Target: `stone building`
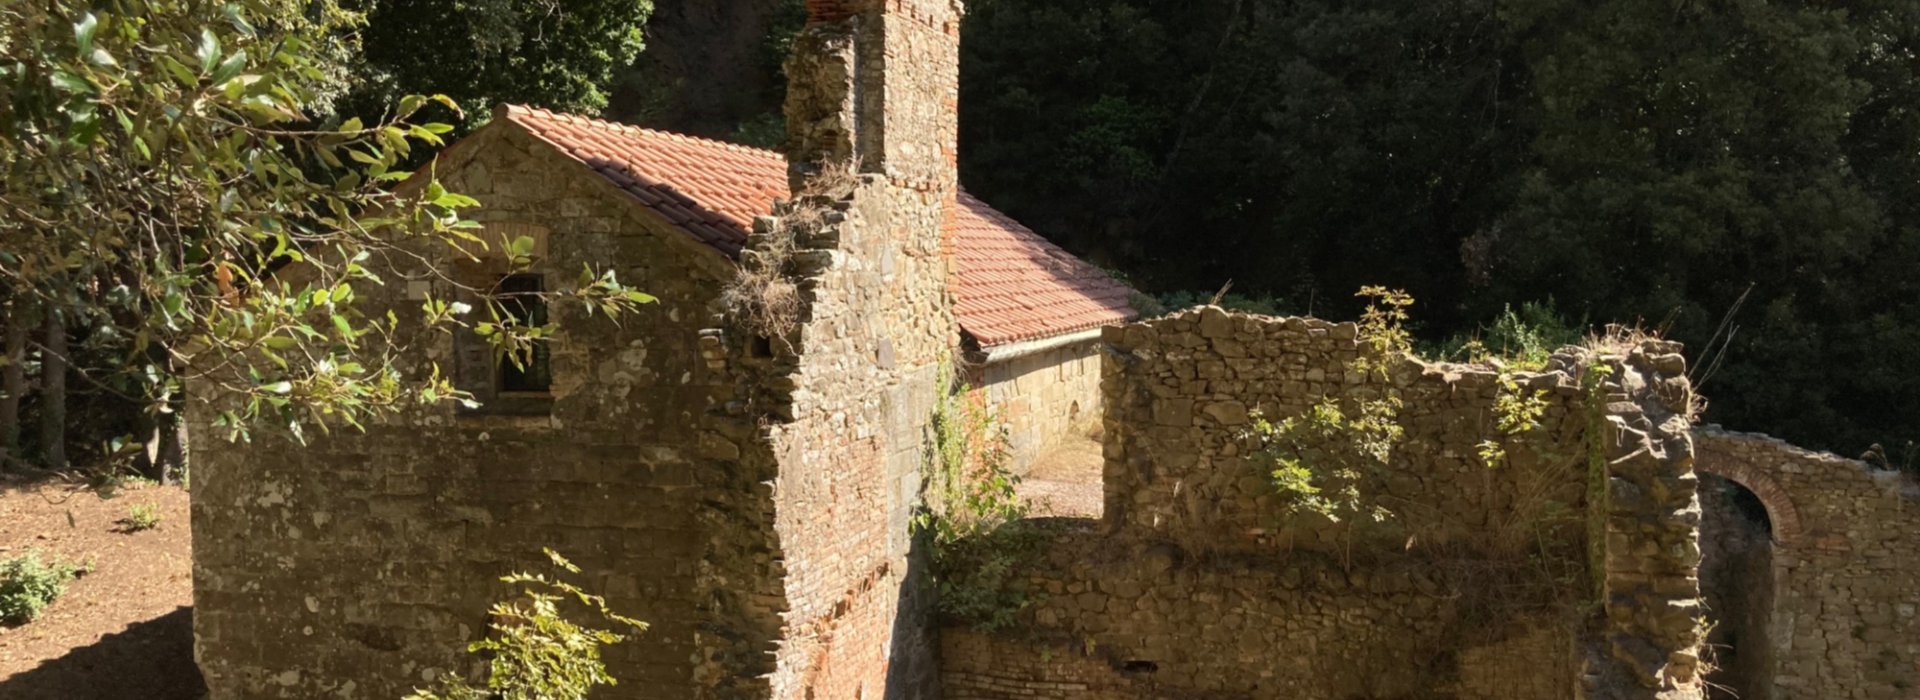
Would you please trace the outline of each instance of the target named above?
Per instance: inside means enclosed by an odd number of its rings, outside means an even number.
[[[439,177],[490,199],[482,218],[500,222],[490,228],[504,232],[531,232],[540,237],[584,207],[606,210],[638,205],[660,230],[676,229],[700,246],[665,245],[635,253],[657,261],[690,255],[735,260],[745,244],[754,219],[771,213],[775,202],[789,197],[787,157],[775,152],[527,107],[502,104],[492,122],[456,145],[440,167]],[[952,312],[961,340],[952,360],[1008,427],[1016,470],[1057,441],[1088,431],[1097,422],[1099,397],[1098,328],[1135,317],[1128,288],[1100,269],[1075,257],[962,189],[943,225],[951,278]],[[571,168],[603,178],[609,186],[581,186],[566,198],[506,209],[498,187],[501,160],[523,155],[547,169]]]
[[[416,406],[354,433],[314,436],[303,446],[263,430],[248,444],[201,440],[193,506],[196,654],[214,700],[395,698],[471,661],[461,646],[482,632],[500,573],[536,565],[547,546],[569,555],[612,606],[653,626],[605,657],[620,685],[595,697],[790,700],[1265,698],[1699,698],[1703,575],[1771,576],[1764,594],[1719,597],[1739,613],[1747,687],[1773,700],[1910,697],[1920,674],[1914,495],[1905,483],[1852,461],[1687,425],[1691,391],[1677,346],[1652,340],[1597,353],[1562,352],[1544,372],[1510,378],[1548,393],[1540,441],[1511,445],[1503,471],[1473,461],[1506,377],[1491,367],[1414,364],[1384,380],[1348,371],[1358,347],[1355,325],[1198,311],[1127,325],[1126,289],[964,193],[955,176],[958,0],[811,0],[789,66],[787,155],[512,106],[438,159],[440,177],[485,203],[475,216],[488,239],[532,238],[532,270],[514,275],[498,253],[428,255],[425,268],[389,271],[408,282],[357,290],[371,312],[401,318],[400,339],[484,401],[480,409]],[[1062,522],[1024,582],[1049,594],[1025,612],[1020,636],[936,627],[909,522],[919,492],[928,421],[956,366],[1012,424],[1021,457],[1098,417],[1105,443],[1105,520]],[[1270,490],[1240,441],[1252,411],[1293,414],[1326,397],[1378,395],[1387,382],[1405,398],[1406,448],[1378,486],[1400,500],[1401,520],[1357,538],[1320,523],[1272,518]],[[427,336],[417,323],[421,291],[564,289],[583,267],[608,270],[662,301],[618,323],[571,306],[517,308],[557,329],[531,370],[503,369],[478,338]],[[1703,570],[1696,469],[1752,491],[1770,527],[1771,553]],[[791,291],[790,327],[773,332],[727,295],[748,277]],[[1512,587],[1516,580],[1544,560],[1557,585]],[[1747,552],[1770,543],[1734,533],[1721,550]],[[189,425],[212,433],[209,406],[195,405]],[[1588,386],[1585,368],[1605,366],[1607,380]],[[1737,587],[1707,582],[1707,600]]]
[[[438,178],[485,203],[474,215],[488,240],[534,239],[531,270],[510,275],[498,244],[469,258],[430,250],[425,268],[382,271],[410,282],[360,290],[371,314],[395,313],[419,369],[435,362],[482,402],[481,408],[414,407],[353,434],[319,435],[300,447],[275,434],[200,454],[194,506],[197,654],[214,698],[393,698],[467,662],[461,646],[482,630],[498,574],[536,564],[543,546],[568,554],[613,606],[653,625],[634,642],[609,649],[607,663],[623,683],[604,698],[926,698],[937,679],[925,600],[915,592],[908,520],[918,495],[926,420],[957,364],[1011,423],[1022,457],[1098,416],[1097,326],[1130,318],[1127,289],[959,189],[954,171],[959,5],[955,0],[814,1],[789,66],[790,156],[514,106],[436,160]],[[479,302],[465,289],[565,289],[584,267],[607,270],[662,302],[618,323],[571,306],[516,306],[551,323],[556,333],[525,368],[502,366],[478,337],[425,337],[414,325],[423,291]],[[749,271],[793,289],[792,328],[771,335],[722,298]],[[841,166],[853,172],[829,188],[800,187]],[[210,414],[197,408],[189,423],[210,433]]]

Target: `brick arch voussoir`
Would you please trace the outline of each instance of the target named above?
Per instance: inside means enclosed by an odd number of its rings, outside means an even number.
[[[1757,496],[1765,508],[1771,524],[1773,541],[1777,546],[1790,547],[1799,543],[1804,532],[1797,509],[1787,491],[1767,473],[1745,461],[1726,459],[1702,459],[1695,463],[1700,471],[1730,480],[1746,488]]]

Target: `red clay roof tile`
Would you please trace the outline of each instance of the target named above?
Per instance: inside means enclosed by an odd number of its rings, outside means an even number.
[[[755,216],[770,213],[773,202],[788,196],[785,157],[771,151],[509,104],[495,113],[582,163],[692,235],[727,256],[738,255]],[[948,232],[953,257],[951,288],[957,322],[984,347],[1055,336],[1126,320],[1137,315],[1128,302],[1131,290],[1094,266],[1067,252],[962,190]]]

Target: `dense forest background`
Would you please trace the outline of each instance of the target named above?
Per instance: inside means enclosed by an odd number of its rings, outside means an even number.
[[[1403,286],[1417,298],[1421,333],[1431,344],[1485,330],[1503,310],[1531,303],[1575,325],[1618,321],[1662,328],[1691,347],[1711,420],[1857,456],[1877,442],[1904,460],[1901,447],[1920,430],[1920,4],[1905,1],[1569,0],[972,0],[963,30],[961,168],[968,188],[1057,242],[1124,275],[1148,293],[1212,292],[1228,282],[1245,299],[1282,311],[1351,316],[1361,284]],[[777,142],[778,54],[801,15],[796,1],[759,0],[693,8],[662,2],[648,29],[649,48],[615,94],[609,117],[759,143]]]
[[[1911,461],[1920,419],[1920,153],[1920,4],[1907,0],[1184,0],[971,0],[962,33],[961,173],[970,191],[1163,300],[1201,302],[1231,281],[1231,302],[1268,311],[1350,317],[1361,285],[1402,287],[1418,298],[1416,332],[1433,349],[1490,332],[1510,308],[1546,327],[1626,322],[1660,329],[1690,346],[1711,421],[1853,456],[1881,443],[1893,463]],[[338,13],[337,88],[317,109],[331,124],[356,115],[372,122],[402,93],[447,93],[466,109],[462,130],[478,125],[496,101],[522,102],[773,148],[781,142],[782,60],[805,15],[800,0],[487,0],[334,0],[312,4]],[[128,362],[124,340],[74,325],[72,403],[51,415],[33,350],[11,383],[27,395],[14,424],[76,425],[77,462],[109,455],[159,430],[128,406],[147,367]],[[54,431],[19,436],[23,456],[63,439]],[[6,346],[26,349],[24,323],[12,324]]]

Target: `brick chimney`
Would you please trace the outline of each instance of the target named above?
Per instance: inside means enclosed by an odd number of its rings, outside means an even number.
[[[791,161],[804,165],[855,159],[860,172],[884,174],[892,185],[925,191],[951,190],[955,185],[959,23],[964,9],[960,0],[807,0],[808,26],[796,39],[794,53],[788,64],[789,86],[786,110]]]

